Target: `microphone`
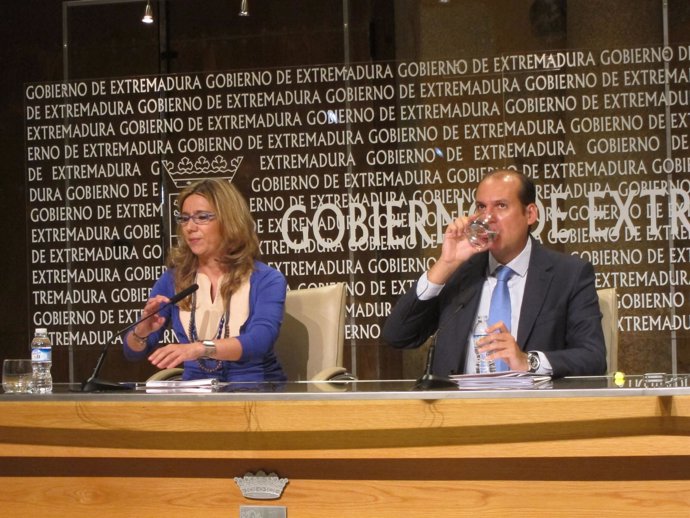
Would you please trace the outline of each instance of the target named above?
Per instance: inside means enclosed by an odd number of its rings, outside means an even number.
[[[82,383],[81,392],[93,392],[123,390],[132,390],[132,386],[124,384],[102,380],[98,378],[101,369],[105,359],[109,347],[117,337],[130,330],[140,323],[146,320],[166,308],[177,303],[193,293],[199,288],[198,284],[193,284],[182,291],[176,294],[166,303],[161,306],[157,311],[142,318],[115,333],[111,337],[105,344],[96,364],[95,368],[90,378]]]
[[[438,333],[444,328],[446,324],[465,304],[461,302],[446,320],[437,330],[433,335],[433,339],[428,350],[424,374],[417,380],[412,390],[431,390],[458,389],[458,384],[448,377],[435,375],[431,373],[435,354],[435,350]]]

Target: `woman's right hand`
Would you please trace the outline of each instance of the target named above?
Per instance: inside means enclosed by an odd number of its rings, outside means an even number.
[[[152,333],[157,331],[165,324],[165,318],[162,316],[157,314],[161,306],[169,302],[169,298],[162,295],[158,295],[148,300],[143,310],[141,318],[145,320],[136,325],[133,330],[136,335],[140,337],[145,338]],[[149,318],[146,318],[150,315],[154,315]]]

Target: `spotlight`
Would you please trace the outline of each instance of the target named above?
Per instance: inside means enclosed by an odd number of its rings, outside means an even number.
[[[249,16],[248,5],[248,0],[242,0],[240,9],[239,16]]]
[[[153,23],[153,15],[152,8],[150,2],[150,0],[147,0],[147,4],[145,8],[144,18],[143,16],[142,21],[144,23],[149,24]]]

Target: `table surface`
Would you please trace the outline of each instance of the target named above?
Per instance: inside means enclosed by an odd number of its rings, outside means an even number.
[[[133,401],[139,400],[156,401],[209,399],[214,401],[231,400],[327,400],[415,399],[422,400],[500,398],[563,398],[586,397],[626,397],[690,395],[690,374],[652,374],[617,377],[610,376],[570,377],[552,380],[536,388],[524,389],[508,389],[504,388],[482,389],[419,390],[416,386],[416,380],[367,380],[327,382],[247,383],[221,383],[212,388],[196,389],[175,389],[152,392],[144,383],[124,383],[132,390],[83,393],[80,389],[81,384],[56,383],[52,394],[0,394],[0,403],[10,401],[83,401],[88,400]]]

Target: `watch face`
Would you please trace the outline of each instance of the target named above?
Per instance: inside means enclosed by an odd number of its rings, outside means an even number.
[[[539,358],[536,354],[528,353],[528,361],[530,370],[535,371],[539,368],[540,364],[540,362]]]
[[[212,358],[216,353],[216,347],[214,342],[210,340],[205,340],[201,343],[204,347],[204,357],[208,358]]]

